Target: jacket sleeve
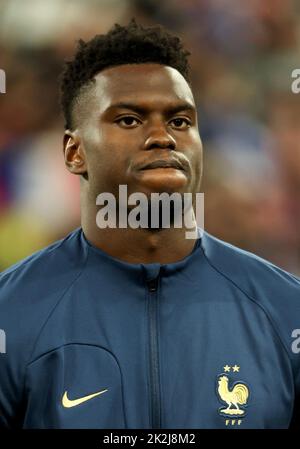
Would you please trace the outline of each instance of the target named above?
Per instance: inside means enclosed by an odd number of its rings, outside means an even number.
[[[17,362],[15,362],[12,348],[7,344],[7,339],[9,342],[9,334],[3,329],[0,330],[0,349],[1,347],[0,356],[0,428],[10,428],[19,427],[22,411],[22,401],[23,381],[19,374],[19,370]]]
[[[294,364],[296,365],[295,374],[295,395],[293,412],[292,417],[289,428],[295,430],[300,430],[300,352],[296,354],[297,360],[294,359]]]
[[[25,374],[26,361],[28,357],[28,339],[29,331],[27,319],[27,314],[22,307],[22,290],[15,291],[11,289],[9,280],[6,278],[4,283],[0,276],[0,428],[10,428],[21,427],[21,421]],[[16,301],[17,297],[21,301]]]

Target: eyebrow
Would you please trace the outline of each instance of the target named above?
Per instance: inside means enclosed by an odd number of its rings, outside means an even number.
[[[113,109],[128,109],[136,112],[140,114],[146,114],[149,110],[149,108],[141,106],[137,104],[128,102],[119,102],[109,106],[106,111],[107,112],[108,112]],[[196,109],[191,103],[185,102],[172,106],[167,106],[165,109],[167,113],[171,115],[182,111],[187,111],[196,112]]]

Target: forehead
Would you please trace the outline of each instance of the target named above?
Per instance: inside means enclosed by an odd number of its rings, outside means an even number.
[[[122,65],[106,69],[102,71],[95,76],[95,99],[97,100],[98,108],[103,111],[113,104],[122,101],[132,101],[142,103],[155,107],[163,106],[167,103],[176,103],[176,101],[186,101],[194,105],[194,100],[192,92],[186,80],[176,69],[158,64],[147,63],[143,64],[130,64]]]

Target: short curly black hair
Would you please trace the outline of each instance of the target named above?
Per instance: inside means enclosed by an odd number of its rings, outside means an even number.
[[[72,115],[74,100],[79,96],[81,88],[93,80],[94,75],[105,68],[124,64],[137,63],[144,63],[151,62],[169,66],[178,70],[189,83],[189,68],[188,57],[191,53],[184,49],[180,38],[167,32],[162,26],[149,27],[145,28],[135,22],[133,18],[127,26],[123,26],[116,24],[107,34],[97,35],[89,41],[85,42],[80,39],[73,60],[66,62],[61,77],[61,103],[64,116],[66,129],[73,129],[74,125]]]

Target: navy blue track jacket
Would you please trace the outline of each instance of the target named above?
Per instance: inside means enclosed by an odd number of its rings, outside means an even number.
[[[87,241],[81,229],[77,229],[65,238],[15,265],[0,275],[0,327],[1,331],[0,376],[0,427],[19,428],[182,428],[287,428],[292,424],[300,428],[298,400],[300,393],[300,280],[259,257],[225,243],[204,232],[190,255],[175,263],[131,264],[113,258]]]

